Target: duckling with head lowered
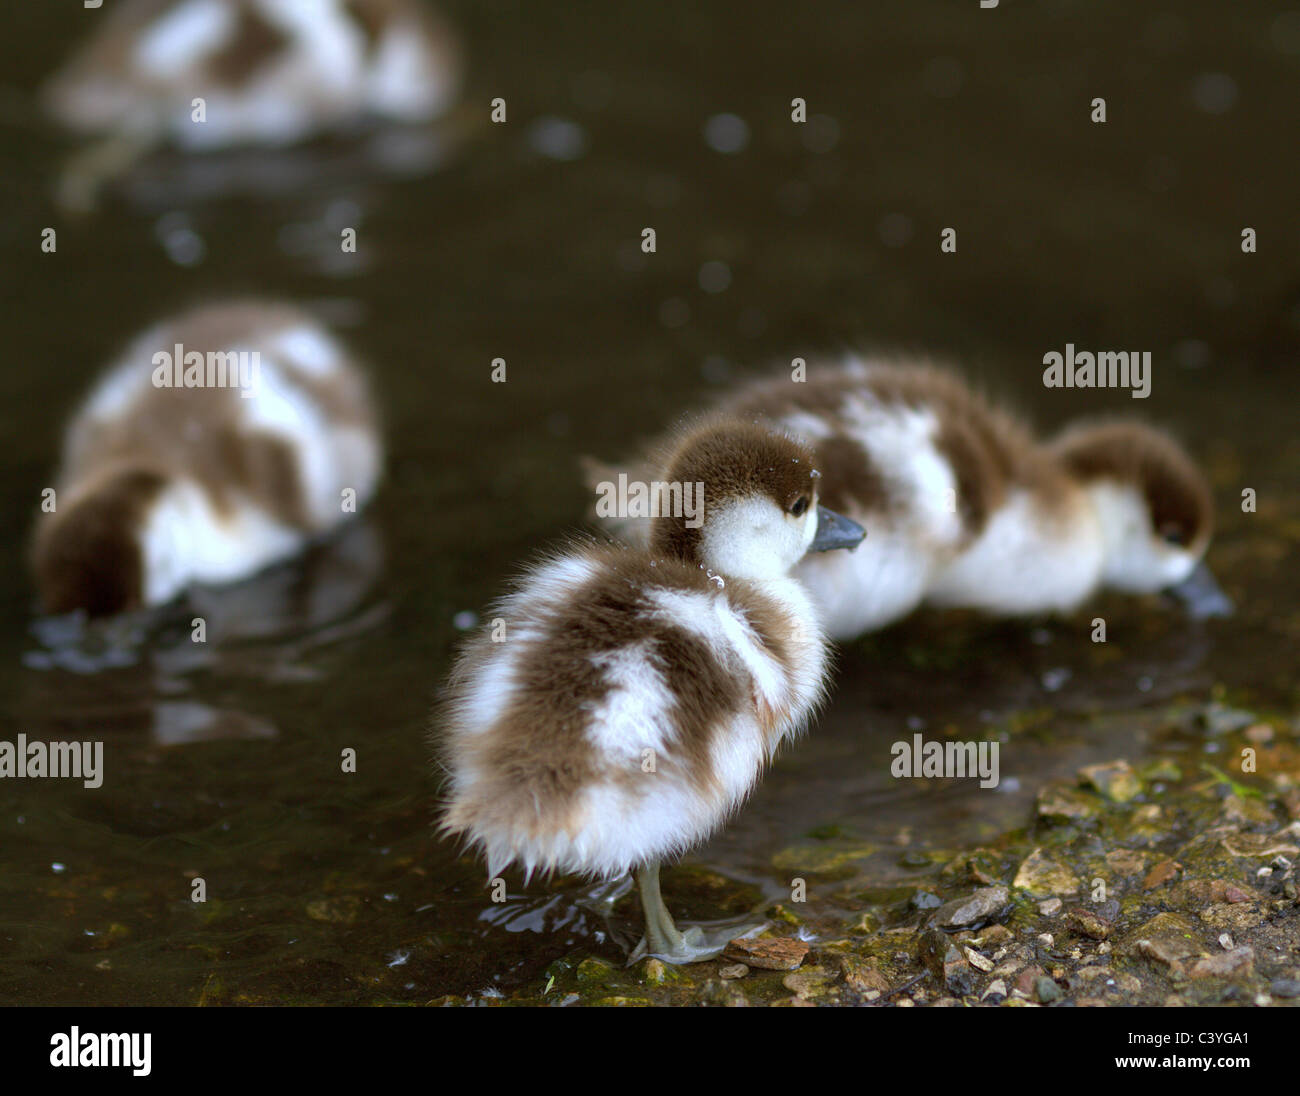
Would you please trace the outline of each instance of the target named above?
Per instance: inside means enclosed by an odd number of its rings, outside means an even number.
[[[784,376],[747,383],[723,398],[728,413],[801,433],[814,446],[826,503],[871,529],[872,537],[859,553],[805,559],[796,572],[822,609],[830,636],[843,640],[889,624],[925,603],[1010,615],[1072,610],[1103,586],[1136,594],[1174,588],[1184,594],[1194,615],[1214,615],[1231,607],[1200,562],[1212,532],[1211,494],[1200,471],[1171,437],[1146,423],[1131,421],[1079,425],[1049,444],[1038,441],[1019,420],[977,394],[955,373],[927,366],[854,361],[818,368],[799,384]],[[620,523],[629,538],[644,537],[644,524]]]
[[[689,430],[667,450],[665,483],[703,483],[704,514],[697,528],[680,515],[654,518],[646,550],[601,545],[574,548],[531,568],[491,615],[504,621],[504,642],[482,635],[465,651],[453,674],[443,728],[442,755],[451,780],[441,827],[483,850],[491,877],[515,861],[526,871],[561,872],[610,879],[636,872],[646,921],[646,935],[633,957],[648,954],[679,963],[716,956],[727,940],[708,941],[697,927],[679,932],[660,895],[657,865],[705,839],[743,802],[781,742],[800,731],[824,695],[827,645],[811,601],[790,571],[806,553],[857,546],[865,531],[818,505],[818,477],[811,451],[798,440],[765,427],[718,419]]]
[[[366,379],[332,335],[308,315],[290,306],[252,300],[209,305],[178,315],[140,335],[94,388],[69,424],[52,509],[38,516],[31,561],[45,610],[56,614],[80,609],[97,616],[167,603],[192,583],[220,584],[237,581],[291,555],[361,510],[373,493],[381,471],[382,447],[377,416]]]
[[[242,146],[283,146],[347,128],[367,118],[397,123],[424,123],[448,111],[460,83],[459,46],[449,30],[421,0],[119,0],[95,15],[95,33],[45,85],[46,110],[68,129],[103,139],[72,164],[62,183],[61,200],[74,208],[92,203],[96,188],[153,146],[169,141],[185,151],[208,151]]]

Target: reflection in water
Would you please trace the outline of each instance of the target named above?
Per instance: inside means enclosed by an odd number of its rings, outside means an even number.
[[[371,633],[388,617],[387,604],[366,602],[384,567],[382,542],[373,522],[364,517],[346,524],[338,534],[313,545],[300,559],[280,564],[232,587],[193,587],[180,602],[161,608],[88,621],[81,613],[36,619],[30,630],[40,646],[23,654],[28,669],[93,677],[114,673],[115,699],[104,703],[102,681],[87,682],[84,687],[57,686],[59,698],[38,687],[37,721],[25,724],[35,730],[42,719],[53,724],[93,713],[97,723],[148,713],[152,736],[161,746],[226,738],[266,738],[278,733],[272,721],[252,711],[212,704],[190,694],[198,687],[192,679],[205,672],[221,680],[250,679],[265,683],[310,682],[323,678],[312,657],[328,647]],[[93,696],[89,709],[78,708]]]

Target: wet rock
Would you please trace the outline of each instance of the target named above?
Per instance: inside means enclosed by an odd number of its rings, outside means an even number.
[[[993,961],[982,955],[974,949],[969,947],[964,950],[964,954],[968,962],[975,968],[986,973],[993,970],[995,965]]]
[[[1054,897],[1043,901],[1038,904],[1038,911],[1044,916],[1054,916],[1062,910],[1063,906],[1063,901],[1059,898]]]
[[[980,946],[984,948],[996,947],[1014,939],[1014,934],[1003,924],[993,924],[980,930],[974,941]]]
[[[1233,857],[1254,858],[1271,858],[1279,855],[1293,857],[1300,854],[1300,846],[1295,843],[1294,831],[1296,824],[1295,823],[1272,835],[1264,835],[1245,833],[1235,833],[1223,839],[1221,845]]]
[[[1034,996],[1042,1003],[1047,1004],[1062,998],[1064,993],[1054,980],[1044,975],[1041,975],[1034,980],[1033,985]]]
[[[1228,823],[1248,826],[1275,823],[1274,813],[1268,805],[1257,798],[1233,794],[1228,796],[1223,802],[1221,810],[1221,818]]]
[[[968,962],[948,936],[938,929],[929,929],[922,935],[919,945],[919,960],[935,977],[945,991],[960,997],[974,993],[975,976]]]
[[[1156,864],[1146,876],[1142,885],[1144,890],[1153,890],[1174,879],[1182,869],[1182,865],[1175,861],[1167,859]]]
[[[752,968],[792,971],[798,969],[809,950],[809,944],[791,937],[766,938],[759,937],[734,940],[729,943],[723,953],[723,958],[742,963]]]
[[[814,967],[794,973],[788,974],[783,978],[783,985],[801,999],[811,999],[824,995],[833,980],[833,976],[824,969]]]
[[[1228,929],[1240,932],[1256,927],[1264,921],[1267,915],[1265,911],[1257,906],[1238,903],[1219,903],[1204,908],[1199,911],[1200,920],[1208,926],[1215,929]]]
[[[992,885],[996,882],[1001,872],[999,857],[989,849],[977,848],[948,862],[941,871],[941,878],[952,885],[971,884],[982,886]]]
[[[667,974],[667,968],[661,960],[652,957],[646,960],[643,974],[645,982],[658,985],[665,981]]]
[[[1139,851],[1120,848],[1112,850],[1106,854],[1105,858],[1108,866],[1120,876],[1136,876],[1144,871],[1149,855]]]
[[[923,890],[918,890],[909,901],[912,908],[918,910],[938,909],[943,903],[939,896]]]
[[[1254,964],[1254,952],[1251,947],[1245,946],[1200,959],[1191,966],[1189,977],[1195,980],[1210,978],[1231,978],[1247,976],[1253,972]]]
[[[1242,729],[1255,723],[1255,716],[1250,712],[1230,707],[1217,702],[1211,702],[1201,711],[1198,721],[1202,729],[1212,736],[1227,734]]]
[[[1112,921],[1103,916],[1099,912],[1076,906],[1066,911],[1066,922],[1076,933],[1096,940],[1103,941],[1109,938],[1114,928]]]
[[[1166,912],[1156,916],[1128,936],[1125,949],[1128,953],[1140,955],[1168,968],[1175,973],[1182,973],[1185,960],[1202,957],[1203,951],[1196,939],[1194,927],[1184,918],[1177,914]]]
[[[736,963],[722,966],[719,971],[719,977],[725,980],[737,980],[746,977],[749,973],[749,968],[742,963]]]
[[[1270,992],[1275,996],[1288,999],[1300,998],[1300,979],[1294,978],[1277,978],[1270,982]]]
[[[1088,819],[1098,815],[1099,805],[1092,795],[1074,786],[1059,783],[1048,785],[1041,790],[1037,798],[1037,811],[1039,816],[1050,821],[1075,821]]]
[[[975,928],[988,921],[1004,917],[1010,906],[1009,892],[1006,887],[998,885],[978,889],[970,895],[949,902],[938,909],[931,919],[931,924],[950,929]]]
[[[1078,775],[1086,784],[1090,785],[1111,801],[1120,803],[1129,802],[1141,793],[1142,789],[1141,781],[1128,762],[1124,759],[1080,768]]]
[[[1040,848],[1034,850],[1019,867],[1013,885],[1034,897],[1044,898],[1057,895],[1070,895],[1077,892],[1080,884],[1078,879],[1069,868],[1045,856]]]
[[[887,992],[890,988],[890,981],[876,966],[874,962],[860,959],[855,957],[846,956],[841,959],[841,972],[848,987],[857,992],[865,994],[873,991],[879,994]]]
[[[994,979],[984,991],[981,997],[981,1001],[990,1001],[996,1004],[1007,997],[1007,988],[1005,982],[1000,979]]]

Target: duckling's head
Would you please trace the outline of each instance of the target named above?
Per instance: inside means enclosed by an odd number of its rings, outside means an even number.
[[[1184,583],[1197,567],[1209,543],[1213,525],[1212,498],[1204,476],[1178,444],[1166,434],[1143,423],[1120,421],[1081,426],[1065,433],[1055,447],[1066,466],[1091,495],[1101,522],[1106,551],[1104,582],[1111,587],[1133,593],[1152,592]]]
[[[58,499],[56,511],[41,514],[33,543],[32,564],[36,583],[45,611],[54,615],[81,609],[91,616],[111,615],[141,606],[144,599],[144,561],[139,531],[150,506],[167,484],[164,477],[144,469],[112,473],[70,499]]]
[[[725,575],[759,581],[785,576],[807,552],[856,547],[866,534],[862,527],[818,505],[818,480],[813,451],[798,439],[759,424],[724,419],[706,422],[683,435],[660,462],[666,479],[657,486],[660,516],[652,520],[651,552],[673,556]],[[673,505],[677,498],[694,501],[691,507]]]

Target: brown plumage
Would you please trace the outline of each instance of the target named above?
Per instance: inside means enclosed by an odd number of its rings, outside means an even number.
[[[32,568],[47,612],[110,613],[167,600],[189,581],[232,581],[289,554],[346,517],[339,492],[353,489],[359,509],[373,492],[380,461],[379,425],[365,377],[310,316],[290,306],[241,300],[191,310],[138,336],[94,389],[68,427],[52,512],[40,514],[32,541]],[[229,364],[226,386],[170,387],[157,382],[176,379],[154,356],[175,356],[176,346],[207,361],[216,356]],[[246,354],[247,375],[234,366],[239,353]]]
[[[712,418],[684,432],[666,447],[661,482],[703,482],[705,500],[702,529],[689,529],[681,514],[655,518],[650,547],[640,550],[589,544],[574,547],[527,571],[513,592],[490,612],[486,633],[473,641],[457,665],[440,719],[440,752],[451,781],[442,827],[483,849],[491,875],[516,860],[529,872],[562,870],[609,878],[679,853],[708,835],[742,802],[780,742],[799,729],[823,694],[825,642],[805,593],[787,572],[814,541],[818,526],[817,479],[807,447],[783,434],[742,422]]]

